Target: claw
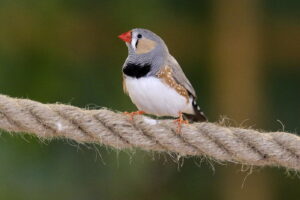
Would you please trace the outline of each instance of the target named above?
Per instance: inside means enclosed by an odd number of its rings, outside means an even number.
[[[141,115],[146,113],[143,111],[136,111],[134,112],[124,112],[122,113],[130,117],[131,120],[133,120],[134,116],[137,115]]]
[[[184,120],[183,117],[183,115],[181,111],[179,114],[179,118],[174,121],[176,124],[177,122],[177,133],[179,134],[181,132],[182,124],[189,124],[188,120]]]

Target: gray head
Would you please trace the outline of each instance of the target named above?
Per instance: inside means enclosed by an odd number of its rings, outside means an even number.
[[[166,56],[169,55],[168,49],[163,40],[159,36],[147,29],[136,28],[120,35],[119,38],[126,42],[128,49],[129,54],[125,62],[124,66],[129,62],[131,63],[144,65],[145,64],[149,64],[153,67],[153,72],[158,70],[164,63]]]

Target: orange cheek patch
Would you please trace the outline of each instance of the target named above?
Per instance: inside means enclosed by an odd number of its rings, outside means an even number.
[[[166,66],[157,74],[158,77],[164,80],[164,82],[172,88],[174,88],[177,92],[178,93],[183,96],[187,99],[187,104],[189,101],[189,95],[186,89],[175,81],[172,75],[172,69],[170,67]]]
[[[137,54],[142,54],[147,53],[154,49],[155,48],[157,44],[152,40],[144,38],[140,39],[137,46],[136,51]]]

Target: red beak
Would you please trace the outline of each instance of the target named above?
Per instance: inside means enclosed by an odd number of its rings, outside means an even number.
[[[119,38],[126,42],[130,43],[132,39],[131,31],[127,31],[129,32],[126,32],[118,36]]]

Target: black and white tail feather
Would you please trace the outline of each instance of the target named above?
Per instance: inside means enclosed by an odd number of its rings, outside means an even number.
[[[201,122],[208,121],[208,120],[204,113],[198,105],[195,98],[193,98],[192,105],[195,113],[194,115],[190,114],[183,113],[184,117],[190,122]]]

